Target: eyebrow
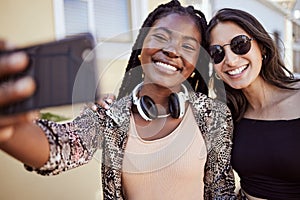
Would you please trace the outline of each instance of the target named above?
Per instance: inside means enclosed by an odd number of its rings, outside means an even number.
[[[166,32],[171,35],[173,31],[165,27],[158,27],[154,28],[155,31],[160,30],[162,30]],[[197,43],[201,43],[201,41],[199,41],[195,38],[191,36],[185,36],[184,34],[183,38],[187,40],[192,40],[196,42]]]

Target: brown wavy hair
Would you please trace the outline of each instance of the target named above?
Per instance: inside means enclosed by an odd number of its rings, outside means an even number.
[[[210,34],[212,30],[218,23],[230,21],[238,25],[239,26],[252,37],[256,40],[260,47],[264,57],[261,70],[260,75],[265,81],[280,88],[287,89],[297,89],[292,86],[292,84],[299,81],[299,79],[295,79],[293,75],[285,66],[281,58],[278,47],[262,25],[255,17],[248,13],[244,11],[237,9],[227,8],[219,10],[209,23],[206,36],[208,43],[210,43]],[[238,122],[243,116],[249,104],[241,89],[235,89],[231,87],[227,84],[222,82],[222,83],[214,77],[217,84],[216,91],[218,98],[222,99],[226,99],[228,105],[232,113],[233,118],[234,122]],[[224,84],[221,88],[220,86]]]

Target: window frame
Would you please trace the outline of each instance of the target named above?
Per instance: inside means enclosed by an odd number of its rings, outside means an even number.
[[[134,39],[135,37],[136,39],[136,31],[133,31],[140,27],[143,21],[146,17],[146,13],[148,13],[148,0],[129,0],[129,5],[130,9],[128,12],[129,17],[132,31],[131,32],[131,37],[130,41],[127,41],[127,43],[132,43]],[[54,29],[56,39],[60,39],[65,37],[66,35],[66,30],[64,12],[64,0],[53,0],[53,4],[54,26],[55,31]],[[96,31],[95,23],[93,13],[93,0],[83,0],[81,1],[86,1],[88,4],[88,9],[89,23],[88,21],[89,32],[90,32],[95,35]],[[120,42],[120,41],[112,39],[110,42]]]

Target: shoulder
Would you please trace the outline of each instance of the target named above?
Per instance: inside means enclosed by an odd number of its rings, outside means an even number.
[[[296,82],[298,83],[295,83],[295,87],[293,87],[297,89],[293,90],[290,90],[289,92],[289,96],[293,98],[298,102],[299,102],[300,98],[300,82]]]
[[[123,124],[130,115],[130,111],[132,102],[132,100],[131,96],[126,96],[112,103],[112,104],[109,109],[106,109],[102,107],[98,104],[97,103],[93,104],[93,103],[86,106],[86,108],[82,111],[80,115],[81,117],[79,118],[88,117],[86,116],[94,118],[96,121],[100,121],[104,123],[106,122],[103,122],[108,120],[108,121],[112,120],[119,125]]]
[[[114,102],[108,110],[105,110],[105,113],[111,118],[119,125],[121,126],[124,122],[129,122],[129,118],[132,104],[132,96],[126,96]]]
[[[231,113],[229,109],[226,104],[218,100],[214,99],[211,98],[201,93],[191,93],[190,96],[190,102],[191,102],[195,118],[199,126],[201,124],[206,127],[208,129],[210,129],[214,127],[227,127],[231,128],[233,125]]]
[[[278,106],[283,105],[281,106],[297,105],[300,99],[300,82],[297,82],[288,86],[292,88],[293,89],[283,89],[281,88],[277,89],[277,88],[273,90],[272,95],[273,93],[273,98],[277,104],[276,106]]]
[[[191,92],[190,95],[190,101],[193,106],[196,109],[205,113],[208,112],[208,113],[214,111],[214,112],[218,112],[231,115],[229,109],[225,103],[215,99],[213,99],[204,94]]]

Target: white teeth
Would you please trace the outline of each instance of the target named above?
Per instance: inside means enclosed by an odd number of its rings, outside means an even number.
[[[226,72],[231,75],[236,75],[241,73],[247,66],[246,65],[244,66],[231,71]]]
[[[158,65],[163,68],[174,71],[177,71],[177,68],[167,64],[160,62],[156,62],[156,65]]]

